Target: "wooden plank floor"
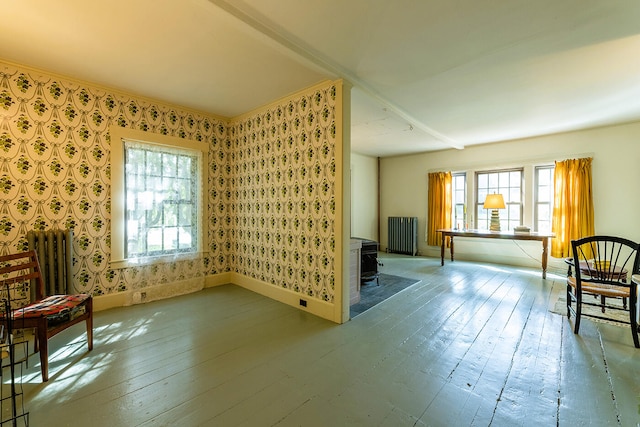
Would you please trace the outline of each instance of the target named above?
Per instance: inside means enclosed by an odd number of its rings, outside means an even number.
[[[336,325],[235,286],[226,285],[169,300],[95,313],[95,349],[87,354],[82,325],[78,325],[51,340],[50,382],[41,385],[37,357],[23,373],[26,406],[32,426],[366,426],[545,426],[606,425],[637,426],[640,419],[640,351],[633,347],[629,329],[583,320],[581,335],[574,335],[565,317],[548,311],[565,283],[560,271],[543,281],[538,270],[455,261],[440,267],[439,260],[382,254],[383,272],[422,280],[415,285],[343,325]]]

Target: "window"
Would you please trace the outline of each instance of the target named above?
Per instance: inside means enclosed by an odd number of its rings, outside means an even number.
[[[463,229],[468,228],[466,212],[466,173],[454,173],[452,176],[452,193],[453,201],[452,205],[453,209],[452,214],[452,228]]]
[[[198,247],[198,221],[200,162],[200,152],[125,140],[124,144],[125,156],[125,208],[126,216],[125,239],[125,258],[130,258],[174,254],[178,252],[196,252]]]
[[[514,229],[514,227],[522,224],[523,216],[522,190],[523,176],[523,169],[518,169],[478,172],[476,174],[476,208],[477,228],[481,230],[488,230],[490,223],[490,213],[483,206],[487,194],[497,193],[502,194],[504,199],[506,208],[500,210],[500,221],[501,229],[505,231]]]
[[[207,163],[207,144],[173,137],[126,129],[115,126],[110,129],[112,149],[112,267],[117,268],[119,263],[146,263],[164,256],[179,257],[200,255],[206,234],[206,204],[203,199],[204,167]]]
[[[553,206],[553,200],[554,188],[553,183],[555,166],[540,166],[535,168],[535,177],[536,183],[534,219],[535,231],[546,233],[551,233],[551,226]]]

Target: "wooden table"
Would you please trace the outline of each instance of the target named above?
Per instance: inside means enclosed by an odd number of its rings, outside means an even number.
[[[454,236],[462,237],[500,239],[517,240],[534,240],[541,241],[543,249],[542,256],[542,278],[546,280],[546,274],[548,258],[548,245],[549,239],[556,236],[552,233],[540,233],[534,232],[524,233],[502,232],[494,232],[486,230],[469,230],[447,229],[439,229],[436,231],[442,233],[441,256],[441,265],[444,265],[445,247],[446,236],[450,237],[450,253],[451,261],[454,261]]]

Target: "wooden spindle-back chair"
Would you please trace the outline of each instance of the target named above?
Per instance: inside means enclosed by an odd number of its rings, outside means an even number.
[[[10,323],[13,329],[34,329],[35,333],[34,344],[34,349],[39,352],[42,378],[43,382],[48,381],[48,340],[52,337],[66,329],[82,321],[86,322],[87,341],[89,352],[93,347],[93,307],[92,296],[87,294],[59,295],[45,295],[40,266],[35,250],[0,256],[0,292],[3,298],[18,302],[23,301],[19,306],[12,305],[9,313],[1,312],[0,319],[5,326]],[[35,285],[35,301],[28,301],[29,289]]]

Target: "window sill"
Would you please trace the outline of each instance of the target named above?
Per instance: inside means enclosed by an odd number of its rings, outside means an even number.
[[[139,267],[152,265],[165,264],[171,262],[200,259],[204,256],[202,252],[194,252],[192,253],[182,253],[171,255],[164,255],[152,257],[146,257],[117,260],[111,260],[111,269],[122,269],[132,267]]]

